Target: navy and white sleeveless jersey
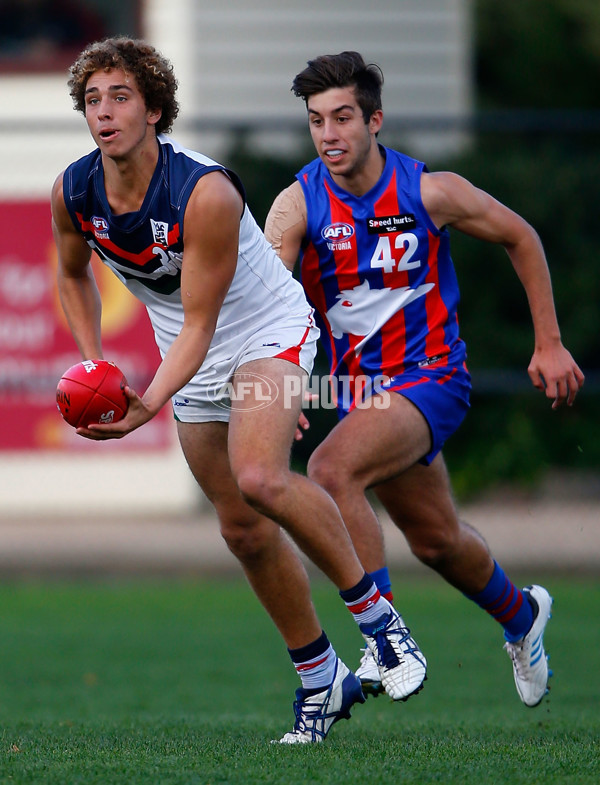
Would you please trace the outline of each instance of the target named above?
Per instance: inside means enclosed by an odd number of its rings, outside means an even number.
[[[380,147],[386,161],[381,177],[368,194],[358,197],[338,187],[320,159],[313,160],[296,175],[303,189],[307,210],[307,231],[301,259],[301,277],[305,292],[320,318],[318,323],[334,377],[381,376],[394,377],[404,372],[450,362],[460,364],[464,362],[465,348],[458,331],[457,306],[459,299],[458,283],[450,255],[448,231],[437,229],[423,206],[420,191],[420,177],[425,168],[423,163],[391,149]]]
[[[183,227],[186,206],[195,185],[202,176],[217,169],[227,174],[243,196],[243,187],[235,174],[209,158],[181,146],[164,135],[160,135],[158,162],[140,211],[117,215],[112,213],[106,196],[101,156],[97,150],[71,164],[65,171],[63,186],[65,203],[74,225],[83,235],[89,245],[134,295],[146,305],[155,333],[158,346],[163,356],[181,329],[183,320],[180,286],[181,270],[184,256]],[[240,342],[260,326],[280,323],[291,317],[300,317],[313,323],[312,312],[300,285],[279,260],[245,204],[241,218],[237,268],[219,315],[215,332],[202,371],[219,364],[221,358],[231,358],[239,352]]]

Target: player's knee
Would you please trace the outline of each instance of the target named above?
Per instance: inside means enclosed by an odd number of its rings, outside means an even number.
[[[285,478],[282,473],[259,466],[251,466],[240,471],[236,478],[237,484],[244,501],[254,509],[272,518],[277,518],[280,512],[282,500],[284,496],[287,485]]]
[[[252,510],[252,514],[245,519],[239,516],[234,519],[221,518],[221,535],[231,553],[242,563],[249,563],[259,558],[269,547],[269,534],[268,527],[262,525],[256,513]]]
[[[457,548],[457,540],[455,534],[449,529],[445,528],[441,528],[433,531],[421,532],[412,537],[407,537],[408,543],[412,552],[421,562],[430,567],[434,568],[439,567],[452,558]]]
[[[334,498],[347,482],[335,461],[325,453],[321,453],[318,449],[311,456],[307,465],[307,475],[311,480],[319,485],[324,489]]]

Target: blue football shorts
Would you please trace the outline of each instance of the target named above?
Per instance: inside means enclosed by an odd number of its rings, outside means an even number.
[[[389,383],[380,385],[382,389],[401,394],[413,403],[425,417],[431,433],[432,443],[431,449],[419,462],[428,466],[441,450],[445,442],[458,428],[464,419],[470,406],[471,378],[465,365],[462,361],[460,364],[438,365],[417,368],[393,377]]]
[[[471,378],[465,363],[464,347],[462,343],[450,355],[442,358],[434,358],[427,364],[420,366],[414,366],[409,370],[404,370],[390,378],[382,374],[359,377],[371,380],[369,390],[363,393],[363,397],[368,399],[371,393],[384,392],[394,392],[402,395],[413,403],[423,415],[428,424],[432,441],[431,450],[419,461],[425,465],[429,465],[441,450],[445,442],[458,428],[464,419],[470,406]],[[341,419],[356,406],[357,392],[354,388],[351,395],[346,397],[338,394],[337,401],[338,416]],[[368,400],[364,401],[368,409]]]

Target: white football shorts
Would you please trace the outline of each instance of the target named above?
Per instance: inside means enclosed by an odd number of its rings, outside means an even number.
[[[206,359],[197,375],[171,399],[176,420],[183,422],[197,423],[214,421],[229,422],[231,409],[237,404],[232,386],[233,375],[239,367],[254,360],[270,358],[291,362],[305,370],[308,376],[312,372],[320,330],[315,326],[312,314],[290,315],[257,329],[210,349]],[[257,398],[256,408],[267,404],[273,391],[268,379],[249,373],[241,392],[252,384]]]

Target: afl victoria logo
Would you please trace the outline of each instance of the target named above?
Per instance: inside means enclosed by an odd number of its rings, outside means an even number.
[[[108,231],[108,223],[103,217],[93,216],[91,221],[96,230],[103,232]]]
[[[354,229],[350,224],[342,222],[335,222],[324,227],[321,232],[322,238],[327,241],[338,241],[347,240],[352,237],[354,233]]]
[[[91,221],[94,228],[94,234],[97,238],[102,239],[107,239],[108,237],[109,226],[107,221],[102,217],[96,216],[92,216]]]

